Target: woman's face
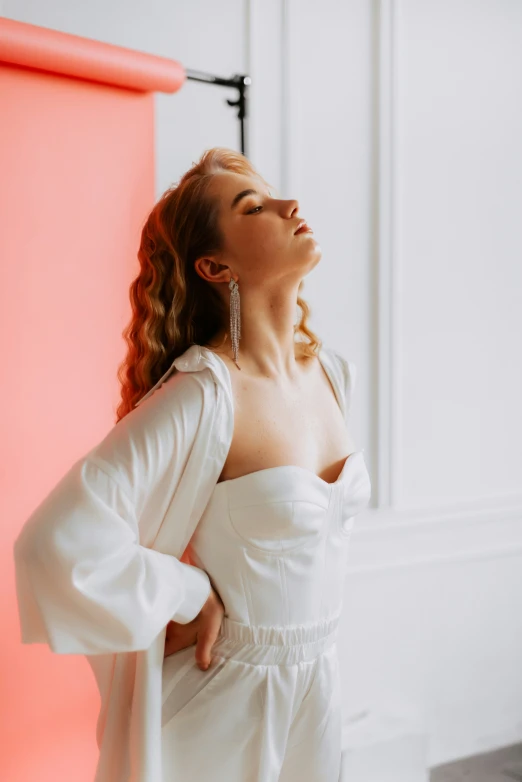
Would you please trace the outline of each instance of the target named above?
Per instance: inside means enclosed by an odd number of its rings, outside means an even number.
[[[228,281],[231,274],[243,287],[268,286],[286,281],[295,286],[319,261],[323,252],[311,231],[295,235],[299,222],[307,218],[299,213],[299,203],[294,199],[282,199],[261,179],[230,172],[220,172],[214,176],[210,189],[210,195],[218,200],[220,205],[219,216],[220,224],[225,240],[224,252],[215,261],[228,267],[224,269],[209,260],[204,261],[205,278],[215,282]]]

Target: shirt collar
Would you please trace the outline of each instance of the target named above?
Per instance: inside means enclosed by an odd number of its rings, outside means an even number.
[[[203,346],[194,343],[175,359],[166,371],[149,391],[136,403],[136,407],[155,392],[167,379],[172,374],[175,369],[185,372],[196,372],[208,367],[212,371],[214,378],[226,388],[231,395],[232,392],[229,371],[225,363],[211,350]]]

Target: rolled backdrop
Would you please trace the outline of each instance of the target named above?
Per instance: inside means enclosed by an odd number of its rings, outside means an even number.
[[[128,288],[138,268],[137,251],[142,224],[154,201],[154,91],[175,92],[185,83],[185,69],[175,61],[0,17],[0,205],[1,321],[0,336],[2,409],[0,439],[1,469],[1,587],[3,607],[1,657],[0,778],[12,782],[92,782],[97,756],[95,728],[100,699],[90,667],[83,656],[56,655],[45,645],[21,645],[11,547],[23,523],[70,466],[112,428],[119,399],[116,370],[126,348],[121,333],[130,316]]]

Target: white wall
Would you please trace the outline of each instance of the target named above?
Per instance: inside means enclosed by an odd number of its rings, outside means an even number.
[[[397,184],[396,189],[396,243],[400,287],[396,342],[401,375],[397,411],[402,425],[397,433],[402,458],[397,483],[397,500],[401,507],[446,505],[470,499],[522,497],[522,414],[522,363],[520,359],[522,260],[522,4],[516,0],[440,0],[436,2],[400,1],[397,13],[398,37],[396,123]]]
[[[306,279],[303,293],[312,305],[312,328],[359,366],[353,417],[354,437],[366,451],[374,488],[373,507],[356,521],[340,642],[344,708],[347,718],[369,707],[418,711],[431,734],[431,765],[522,740],[522,566],[521,368],[519,355],[522,223],[522,4],[517,0],[345,0],[181,1],[65,0],[3,0],[0,11],[4,16],[177,59],[187,67],[227,76],[246,71],[253,77],[249,154],[262,173],[286,195],[297,197],[323,248],[323,260]],[[158,195],[210,146],[222,145],[239,148],[237,118],[224,101],[236,93],[190,82],[176,95],[157,95],[157,191]]]

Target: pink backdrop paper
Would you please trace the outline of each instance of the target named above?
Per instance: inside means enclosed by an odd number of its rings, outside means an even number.
[[[121,335],[130,314],[128,288],[138,269],[137,252],[142,224],[154,201],[154,91],[176,92],[184,83],[184,69],[174,61],[0,18],[0,129],[1,389],[2,415],[0,435],[1,471],[1,587],[3,600],[0,733],[2,740],[0,779],[12,782],[92,782],[98,753],[94,736],[100,697],[85,657],[53,654],[45,645],[21,645],[11,552],[14,540],[28,516],[77,458],[97,443],[114,424],[118,393],[116,371],[126,349]]]

